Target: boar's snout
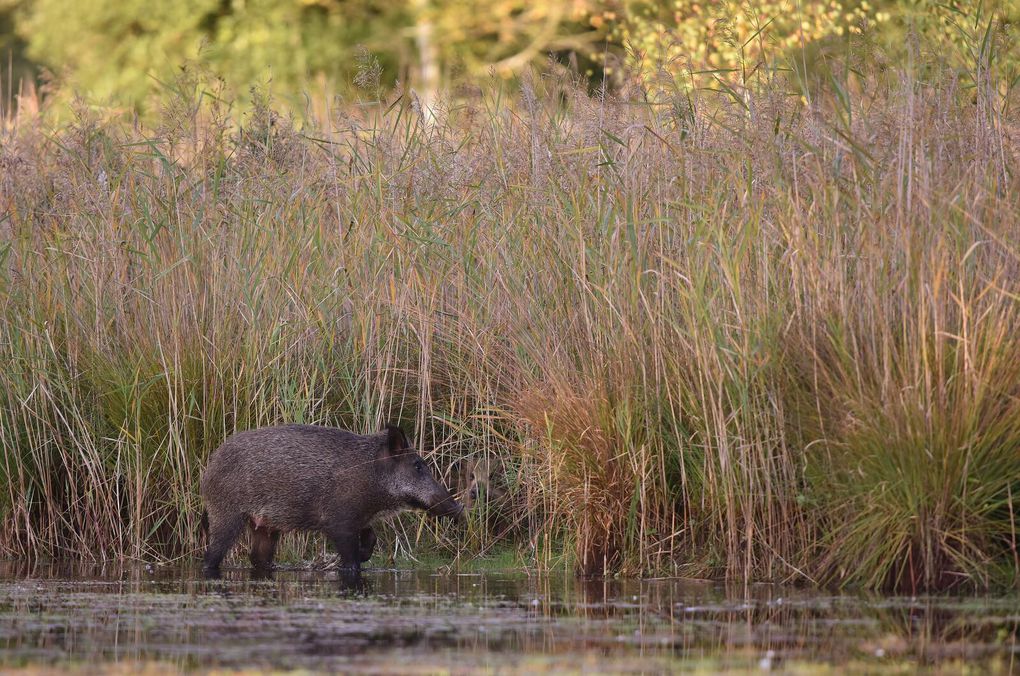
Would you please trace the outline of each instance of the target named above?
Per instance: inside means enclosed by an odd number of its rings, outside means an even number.
[[[464,507],[451,495],[447,494],[446,498],[433,505],[428,509],[428,513],[436,517],[449,517],[458,521],[463,520],[464,516]]]

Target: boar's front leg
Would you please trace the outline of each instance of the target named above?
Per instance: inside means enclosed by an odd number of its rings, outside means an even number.
[[[361,563],[367,562],[371,557],[374,551],[377,541],[377,537],[374,531],[371,527],[364,527],[359,534],[359,545],[358,558]]]
[[[344,528],[332,528],[325,533],[333,544],[341,559],[341,570],[349,572],[360,572],[360,531]]]

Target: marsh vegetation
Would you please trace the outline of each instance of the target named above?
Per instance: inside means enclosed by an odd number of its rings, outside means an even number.
[[[161,560],[194,557],[199,549],[198,474],[212,451],[233,431],[283,422],[322,423],[371,433],[387,422],[402,423],[449,486],[458,462],[479,459],[497,480],[510,525],[477,518],[465,536],[405,516],[382,534],[384,552],[429,549],[466,559],[509,545],[527,567],[599,573],[691,575],[911,590],[1015,585],[1019,575],[1017,501],[1020,497],[1020,133],[1014,81],[995,59],[995,44],[978,25],[964,42],[966,68],[923,49],[896,68],[851,50],[810,75],[768,64],[691,88],[665,82],[596,92],[566,76],[537,74],[456,91],[434,119],[424,117],[412,94],[394,89],[285,116],[261,93],[238,109],[216,79],[192,68],[165,91],[159,114],[141,119],[79,103],[71,120],[25,104],[4,120],[0,156],[0,555]],[[322,553],[322,541],[297,538],[282,543],[292,558]]]

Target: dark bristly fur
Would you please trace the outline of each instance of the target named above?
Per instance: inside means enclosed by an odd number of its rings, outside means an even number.
[[[322,531],[335,546],[345,568],[357,570],[373,553],[376,537],[369,524],[378,515],[406,509],[426,509],[435,516],[460,516],[463,507],[433,477],[400,429],[391,425],[382,432],[367,436],[329,427],[295,424],[244,431],[231,436],[213,454],[201,480],[201,491],[208,515],[209,540],[204,562],[206,571],[215,571],[247,524],[253,527],[253,541],[250,556],[254,568],[270,568],[280,533],[289,531]]]

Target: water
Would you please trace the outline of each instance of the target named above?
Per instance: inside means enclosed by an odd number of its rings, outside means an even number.
[[[222,580],[203,580],[196,569],[132,567],[100,570],[51,565],[0,564],[0,667],[69,667],[92,671],[116,667],[171,671],[214,668],[295,669],[404,673],[563,670],[646,673],[680,669],[710,671],[912,670],[917,667],[950,672],[965,669],[1020,674],[1020,596],[968,596],[917,598],[837,595],[766,585],[746,587],[685,580],[619,580],[597,581],[527,576],[519,572],[470,574],[385,570],[367,571],[362,588],[343,585],[334,572],[279,572],[271,579],[255,580],[247,570],[225,571]]]

